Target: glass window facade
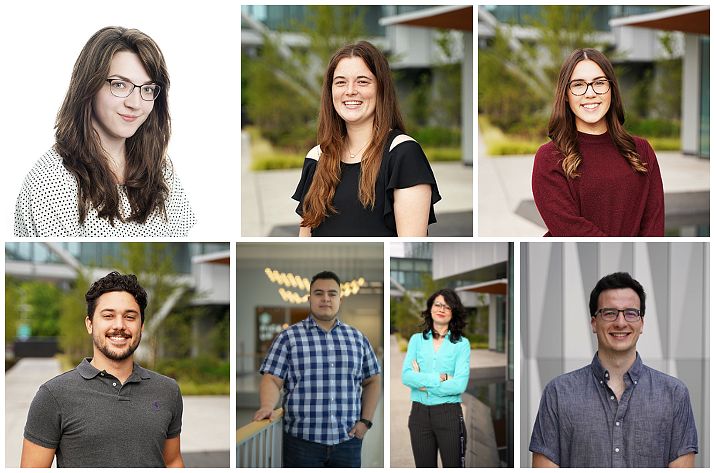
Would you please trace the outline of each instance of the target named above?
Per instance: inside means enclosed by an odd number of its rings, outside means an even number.
[[[122,243],[114,242],[61,242],[53,244],[63,248],[83,264],[89,266],[99,266],[107,264],[109,258],[119,259]],[[5,247],[6,261],[26,261],[38,264],[55,263],[62,265],[63,261],[46,244],[38,242],[6,242]],[[230,250],[229,243],[168,243],[167,254],[175,250],[174,259],[175,270],[180,273],[189,274],[191,270],[191,257],[198,255]]]
[[[610,31],[609,20],[613,18],[643,14],[667,9],[673,7],[653,6],[616,6],[593,6],[589,7],[592,14],[594,28],[599,31]],[[528,17],[537,18],[542,7],[539,5],[484,5],[483,7],[497,18],[500,22],[507,23],[511,22],[522,25],[527,23]]]
[[[303,21],[306,17],[307,7],[304,5],[242,5],[242,10],[250,14],[257,20],[261,22],[271,30],[292,31],[296,31],[293,21]],[[364,22],[368,34],[372,36],[386,36],[386,30],[384,26],[379,25],[379,19],[388,16],[429,8],[431,6],[420,6],[400,5],[396,6],[376,5],[363,5],[358,7],[359,13],[364,13]]]

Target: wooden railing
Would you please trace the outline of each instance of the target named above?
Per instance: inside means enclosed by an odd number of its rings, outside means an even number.
[[[276,416],[272,422],[266,419],[248,424],[236,431],[236,467],[241,468],[281,468],[282,462],[283,408],[275,410]]]

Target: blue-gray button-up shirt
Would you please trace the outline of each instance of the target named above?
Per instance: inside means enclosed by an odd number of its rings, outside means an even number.
[[[531,439],[529,450],[542,454],[561,467],[665,467],[680,456],[698,451],[698,439],[688,389],[680,380],[645,366],[638,353],[635,362],[623,377],[626,387],[619,402],[608,385],[609,373],[600,362],[596,353],[591,364],[580,369],[557,377],[547,385],[542,396]]]

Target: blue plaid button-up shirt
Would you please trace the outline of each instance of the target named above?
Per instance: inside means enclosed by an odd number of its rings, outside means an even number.
[[[362,381],[381,372],[381,367],[367,339],[361,332],[335,319],[335,324],[328,333],[318,326],[311,315],[306,319],[285,329],[275,339],[260,369],[261,374],[268,373],[284,380],[285,395],[283,401],[285,431],[291,435],[310,441],[328,445],[334,445],[351,439],[348,433],[360,418]]]
[[[545,387],[536,419],[529,449],[545,456],[561,467],[621,467],[648,468],[665,467],[680,456],[698,451],[698,441],[688,389],[681,381],[644,365],[638,353],[635,362],[623,377],[626,387],[619,401],[608,385],[609,373],[600,362],[596,353],[591,365],[555,378]]]

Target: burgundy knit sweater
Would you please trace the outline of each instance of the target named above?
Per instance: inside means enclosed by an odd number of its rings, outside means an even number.
[[[617,149],[609,134],[593,135],[578,132],[578,146],[583,159],[578,169],[580,177],[567,179],[562,168],[562,157],[552,142],[542,146],[535,157],[532,179],[532,190],[536,205],[549,231],[544,236],[578,237],[583,236],[599,237],[608,236],[664,236],[664,196],[660,171],[654,151],[646,140],[634,137],[637,152],[648,170],[646,174],[635,171]]]

